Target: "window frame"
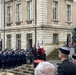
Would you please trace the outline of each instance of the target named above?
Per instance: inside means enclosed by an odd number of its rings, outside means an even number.
[[[21,34],[16,34],[16,47],[17,49],[21,49]]]
[[[11,23],[12,15],[11,10],[12,12],[12,7],[13,6],[9,5],[7,7],[7,23]],[[10,9],[8,9],[8,8],[9,8]],[[9,10],[9,13],[8,11]],[[10,15],[10,16],[9,17],[9,15]]]
[[[66,4],[66,21],[69,22],[73,21],[72,20],[72,6],[70,4]],[[70,9],[68,8],[67,7],[68,6],[70,6]],[[69,13],[68,14],[68,12],[69,12]]]
[[[52,19],[54,20],[58,20],[58,1],[54,1],[54,0],[52,2]]]
[[[33,9],[32,4],[32,0],[27,0],[27,21],[32,21],[32,16],[33,18],[32,14],[33,15],[32,11]],[[28,7],[28,5],[29,5],[29,6]]]
[[[53,43],[54,45],[58,45],[59,40],[58,39],[58,34],[57,33],[53,33]]]
[[[22,20],[22,13],[21,9],[22,11],[22,6],[21,2],[18,2],[16,5],[16,20],[17,22],[21,22]]]
[[[10,49],[11,49],[11,35],[7,35],[7,48]]]

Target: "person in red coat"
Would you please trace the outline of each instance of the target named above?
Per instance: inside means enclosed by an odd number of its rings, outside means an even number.
[[[44,54],[42,47],[41,49],[39,45],[38,47],[37,54],[38,57],[37,58],[41,60],[43,60],[43,52]]]

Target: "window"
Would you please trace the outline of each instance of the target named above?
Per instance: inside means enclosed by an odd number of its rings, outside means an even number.
[[[71,5],[68,5],[67,3],[67,21],[71,21]]]
[[[58,34],[53,34],[53,44],[58,44]]]
[[[57,1],[53,1],[53,19],[57,20],[58,18],[58,2]]]
[[[27,19],[28,21],[32,20],[32,0],[28,0],[30,1],[27,1]]]
[[[11,6],[7,6],[7,23],[11,23]]]
[[[17,22],[20,22],[21,20],[21,3],[17,3],[19,4],[16,4],[16,10]]]
[[[11,49],[11,35],[7,35],[7,48],[10,49]]]
[[[32,48],[32,34],[30,33],[31,34],[27,34],[27,45],[30,45]]]
[[[17,34],[16,37],[16,47],[17,49],[21,49],[21,34]]]
[[[32,34],[27,34],[27,38],[31,39],[32,38]]]

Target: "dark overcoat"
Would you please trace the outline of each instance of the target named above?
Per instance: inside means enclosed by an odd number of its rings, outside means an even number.
[[[58,67],[58,75],[76,75],[76,65],[67,59],[68,60],[64,60]]]

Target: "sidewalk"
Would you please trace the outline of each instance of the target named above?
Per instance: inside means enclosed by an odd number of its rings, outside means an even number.
[[[59,66],[57,65],[61,63],[61,60],[49,60],[51,61],[47,61],[53,64],[56,68]]]

